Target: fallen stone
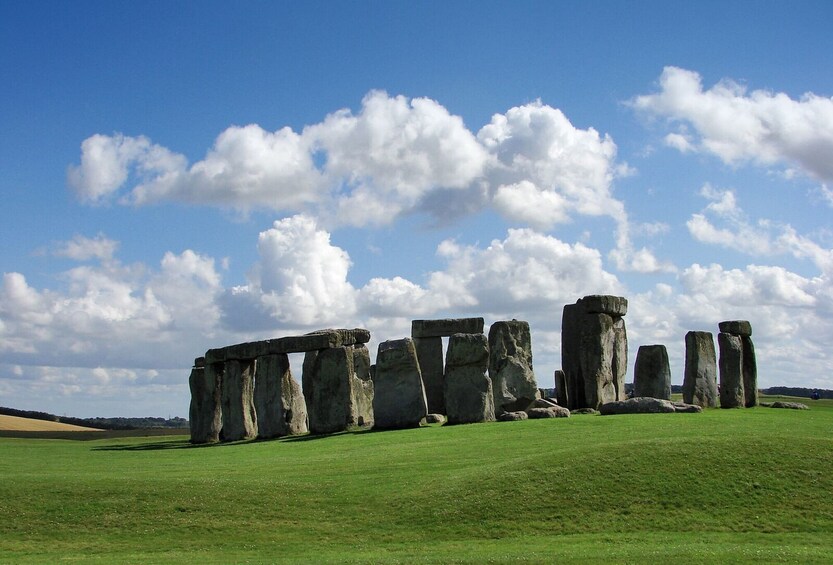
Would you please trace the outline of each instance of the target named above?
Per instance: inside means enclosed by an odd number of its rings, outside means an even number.
[[[570,417],[570,410],[559,406],[553,406],[555,407],[541,408],[531,408],[526,411],[529,418],[531,419],[554,418],[561,418]]]
[[[446,418],[444,415],[435,413],[428,413],[425,418],[426,422],[432,424],[437,423],[441,424],[446,422]]]
[[[433,413],[442,414],[446,413],[444,393],[444,369],[443,346],[441,337],[427,337],[425,338],[413,338],[425,390],[428,411]]]
[[[569,411],[574,415],[598,415],[600,411],[590,408],[580,408]]]
[[[255,361],[243,362],[236,360],[230,360],[225,362],[222,384],[222,423],[221,440],[226,441],[234,441],[255,438],[258,432],[257,419],[253,398]]]
[[[719,323],[719,331],[723,333],[728,333],[737,336],[744,336],[751,337],[752,333],[751,325],[749,321],[741,320],[736,320],[734,321],[724,321]]]
[[[450,337],[446,357],[446,364],[444,388],[446,409],[449,424],[477,423],[495,420],[492,384],[486,373],[489,361],[488,343],[485,335],[481,334],[455,334]]]
[[[661,413],[671,413],[676,412],[674,405],[668,400],[649,397],[636,397],[625,400],[607,403],[602,405],[599,410],[601,415],[638,414]]]
[[[717,380],[717,366],[713,335],[709,332],[697,331],[690,331],[685,335],[686,354],[685,369],[683,387],[683,399],[685,403],[698,405],[704,407],[712,408],[717,406],[718,397]]]
[[[810,408],[805,404],[796,402],[780,401],[774,401],[776,402],[769,403],[771,408],[793,409],[798,410],[809,410]],[[764,404],[760,404],[763,406]]]
[[[634,377],[634,396],[639,397],[650,397],[669,400],[671,396],[671,375],[667,351],[665,345],[641,345],[638,350],[635,364]]]
[[[718,345],[720,354],[719,363],[720,385],[719,395],[721,408],[741,408],[745,406],[745,396],[742,372],[743,368],[743,348],[741,338],[727,333],[719,333],[718,338]]]
[[[550,408],[559,406],[557,402],[552,399],[543,398],[539,398],[530,403],[529,408]]]
[[[701,413],[703,410],[702,406],[690,404],[682,402],[672,402],[676,413]]]
[[[411,337],[416,338],[439,337],[449,337],[457,333],[470,334],[479,334],[483,333],[484,327],[484,318],[476,318],[441,319],[421,320],[412,320],[412,326]]]
[[[300,385],[292,377],[287,354],[276,354],[257,358],[255,365],[254,403],[257,416],[258,437],[262,439],[302,434],[308,432],[306,405]]]
[[[516,421],[525,420],[529,417],[527,413],[523,411],[514,411],[512,412],[504,412],[497,417],[497,421]]]
[[[531,335],[528,322],[515,320],[494,322],[490,328],[488,339],[490,356],[489,367],[489,376],[492,382],[496,413],[507,411],[523,411],[536,399],[540,397],[532,365]]]
[[[373,401],[374,427],[381,429],[396,429],[418,427],[427,414],[426,396],[414,343],[411,337],[399,340],[391,340],[380,343],[378,348]]]

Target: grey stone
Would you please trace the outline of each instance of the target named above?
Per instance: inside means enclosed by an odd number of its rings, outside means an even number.
[[[619,317],[623,316],[627,314],[628,302],[626,298],[617,296],[607,295],[590,295],[582,298],[580,302],[583,309],[586,313],[601,313]]]
[[[208,371],[203,367],[193,367],[189,379],[191,398],[189,413],[190,432],[191,436],[190,441],[196,444],[210,443],[219,441],[219,437],[222,426],[221,395],[221,385],[222,372],[216,373],[213,369]]]
[[[644,345],[639,347],[636,358],[634,376],[634,396],[639,397],[651,397],[661,399],[670,400],[671,394],[671,375],[667,351],[665,345]]]
[[[708,408],[713,408],[717,406],[718,397],[717,380],[717,363],[713,336],[710,332],[696,331],[690,331],[685,335],[686,357],[683,390],[683,399],[686,404],[693,404]]]
[[[426,396],[413,339],[406,338],[399,340],[391,340],[380,343],[378,348],[373,400],[374,428],[390,429],[418,427],[428,413]]]
[[[222,425],[221,440],[226,441],[234,441],[253,438],[257,436],[257,420],[253,397],[255,361],[242,362],[237,360],[230,360],[225,362],[222,381]]]
[[[194,363],[194,367],[197,368],[204,368],[205,366],[205,357],[203,356],[204,357],[199,357],[195,358]]]
[[[809,410],[810,408],[805,404],[796,402],[780,401],[776,401],[771,403],[766,403],[772,408],[792,409],[799,410]],[[764,403],[761,403],[761,406],[764,406]]]
[[[444,365],[442,337],[427,337],[425,338],[414,338],[414,343],[419,363],[426,394],[426,398],[429,412],[440,414],[445,414],[444,381]]]
[[[613,327],[614,323],[610,315],[599,313],[593,313],[585,315],[581,327],[579,356],[582,377],[584,382],[584,395],[586,406],[576,406],[597,408],[603,404],[617,400],[619,395],[614,383],[613,370],[613,355],[615,335]]]
[[[329,348],[367,343],[370,339],[370,332],[365,329],[329,329],[316,331],[300,336],[289,336],[280,338],[237,344],[220,348],[211,349],[206,352],[206,362],[219,362],[233,359],[242,360],[250,360],[261,356],[275,354],[306,352]]]
[[[366,347],[360,345],[329,348],[306,353],[304,361],[302,383],[308,413],[310,434],[323,434],[344,431],[356,426],[372,426],[372,405],[373,383],[370,378],[369,357]]]
[[[254,402],[257,415],[258,438],[270,438],[301,434],[308,432],[306,405],[300,385],[292,377],[287,354],[277,354],[258,357],[255,363],[255,377]]]
[[[603,404],[599,410],[601,415],[638,414],[659,413],[674,413],[676,410],[673,404],[667,400],[650,397],[636,397],[620,401],[616,401]]]
[[[489,361],[488,343],[485,334],[455,334],[450,337],[446,359],[445,382],[445,401],[449,424],[457,424],[483,422],[495,420],[492,384],[486,373]]]
[[[528,323],[524,321],[512,320],[494,322],[490,328],[488,339],[489,345],[489,376],[492,382],[495,408],[495,413],[524,410],[536,399],[540,397],[532,365],[531,337]]]
[[[554,375],[554,380],[556,387],[556,396],[558,404],[565,407],[569,406],[569,400],[566,376],[563,370],[555,370]]]
[[[741,336],[742,348],[742,369],[744,392],[744,403],[746,408],[758,406],[757,368],[757,364],[754,345],[750,336]]]
[[[612,371],[613,383],[616,395],[616,400],[622,400],[626,399],[625,386],[625,378],[627,373],[628,351],[627,333],[624,319],[613,317],[613,330],[614,334],[613,353]]]
[[[574,415],[598,415],[600,411],[590,408],[579,408],[581,409],[576,409],[569,411]]]
[[[426,423],[432,424],[437,423],[441,424],[446,422],[446,418],[444,415],[435,413],[430,413],[426,415]]]
[[[478,334],[483,333],[484,327],[484,319],[480,317],[476,318],[441,319],[423,320],[413,320],[411,336],[415,338],[440,337],[449,337],[457,333],[472,334]]]
[[[720,354],[719,363],[720,385],[719,395],[721,408],[741,408],[745,406],[745,394],[742,374],[743,368],[743,347],[741,338],[727,333],[718,333],[718,345]]]
[[[550,399],[539,398],[530,403],[529,408],[550,408],[558,406],[557,402]]]
[[[737,336],[743,336],[752,337],[752,329],[749,321],[741,320],[735,320],[733,321],[724,321],[719,323],[719,331],[723,333],[728,333]]]
[[[582,378],[579,353],[581,348],[580,336],[581,332],[581,321],[583,314],[578,304],[568,304],[563,307],[561,336],[562,344],[561,352],[562,358],[562,370],[565,376],[565,388],[564,395],[568,402],[566,406],[570,408],[587,407],[584,391],[584,382]]]
[[[497,421],[516,421],[525,420],[529,417],[527,413],[523,411],[513,411],[511,412],[504,412],[497,417]]]
[[[546,407],[548,408],[538,407],[531,408],[526,411],[530,419],[555,418],[561,418],[570,417],[570,410],[559,406]]]
[[[672,402],[676,413],[700,413],[704,410],[701,406],[682,402]]]

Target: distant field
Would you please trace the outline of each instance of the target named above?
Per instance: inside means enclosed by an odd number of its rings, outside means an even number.
[[[0,415],[0,431],[48,432],[56,432],[54,431],[64,432],[101,431],[93,428],[85,427],[57,422],[27,418],[23,418],[15,416]]]
[[[101,563],[540,563],[563,562],[606,563],[832,563],[833,559],[833,401],[808,401],[810,412],[772,409],[709,410],[701,414],[669,414],[573,418],[418,429],[394,432],[366,432],[198,447],[189,446],[186,435],[157,438],[113,438],[83,442],[0,438],[0,563],[96,562]]]

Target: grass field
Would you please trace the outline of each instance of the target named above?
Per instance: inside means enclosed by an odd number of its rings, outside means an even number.
[[[0,438],[0,561],[11,563],[95,562],[106,563],[258,563],[281,562],[455,563],[556,562],[833,563],[833,401],[808,402],[813,410],[710,410],[700,414],[580,416],[564,419],[425,428],[395,432],[365,432],[191,448],[185,436],[80,441]]]
[[[0,414],[0,431],[52,432],[99,431],[92,428],[63,423],[52,421],[40,420]]]

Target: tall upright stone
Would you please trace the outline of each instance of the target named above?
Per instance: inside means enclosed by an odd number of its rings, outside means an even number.
[[[757,365],[754,345],[750,336],[741,336],[742,347],[743,351],[743,361],[742,368],[744,389],[745,407],[756,407],[759,403],[758,397],[757,374]]]
[[[691,331],[685,335],[686,354],[685,369],[683,387],[683,401],[688,404],[694,404],[706,408],[713,408],[717,406],[718,399],[717,378],[717,362],[713,336],[711,332]]]
[[[565,375],[567,396],[570,409],[587,408],[598,409],[602,404],[625,398],[624,383],[627,367],[627,334],[623,317],[627,312],[627,300],[622,297],[603,295],[589,295],[570,305],[565,305],[562,318],[562,369]]]
[[[445,381],[444,385],[448,424],[455,424],[495,421],[493,392],[491,380],[486,373],[488,368],[489,360],[488,340],[484,334],[455,334],[450,337],[446,359]]]
[[[726,376],[733,382],[738,379],[742,386],[742,397],[739,406],[748,407],[758,406],[757,371],[757,365],[754,346],[752,339],[752,330],[750,322],[745,320],[720,321],[719,326],[721,335],[734,336],[740,343],[739,347],[740,367],[736,367],[734,344],[733,339],[732,358],[726,362],[731,366],[731,371],[738,370],[738,375]],[[721,405],[723,405],[723,364],[722,357],[723,353],[721,348]],[[734,400],[729,400],[730,404],[734,404]]]
[[[665,345],[644,345],[639,347],[635,363],[634,386],[634,397],[648,397],[665,400],[670,400],[671,394],[671,374],[667,351]]]
[[[218,373],[213,367],[207,370],[205,365],[204,358],[197,358],[189,378],[189,385],[191,393],[191,400],[189,412],[189,418],[191,442],[197,444],[218,442],[222,426],[221,391],[222,365]]]
[[[494,322],[490,328],[488,339],[489,351],[489,374],[492,384],[496,414],[526,410],[540,396],[532,365],[531,335],[528,322],[515,320]]]
[[[377,353],[375,375],[373,380],[374,388],[373,406],[374,418],[374,427],[380,429],[396,429],[418,427],[427,415],[427,402],[414,342],[410,337],[399,340],[391,340],[380,343]]]
[[[307,420],[306,405],[300,385],[293,379],[290,369],[288,357],[286,353],[260,356],[256,359],[254,398],[259,438],[271,438],[292,435],[307,433]]]
[[[440,414],[446,414],[444,394],[444,369],[443,346],[442,337],[414,337],[413,339],[424,385],[429,413]]]
[[[566,408],[570,403],[568,393],[566,376],[563,370],[554,370],[554,379],[556,390],[556,398],[559,405]]]
[[[235,360],[230,360],[225,362],[222,382],[222,420],[223,424],[221,436],[224,441],[234,441],[253,438],[257,436],[257,421],[253,397],[255,361],[246,362]]]
[[[743,368],[743,347],[741,338],[732,334],[720,332],[718,336],[718,344],[720,355],[719,362],[720,384],[720,408],[741,408],[745,406],[745,394],[742,374]]]
[[[326,348],[306,353],[303,370],[302,385],[307,407],[310,434],[323,434],[344,431],[356,426],[373,426],[372,409],[373,383],[370,377],[370,368],[369,355],[365,346],[361,345]]]

